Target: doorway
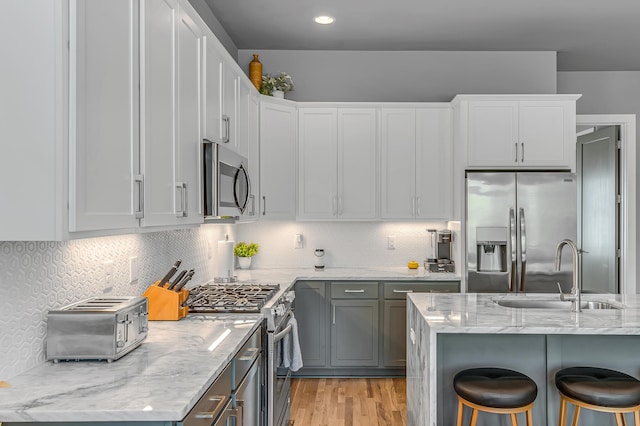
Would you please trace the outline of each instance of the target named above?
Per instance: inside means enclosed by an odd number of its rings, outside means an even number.
[[[636,116],[632,114],[623,115],[577,115],[576,123],[578,127],[577,168],[579,185],[578,204],[579,218],[578,245],[588,252],[583,255],[582,269],[583,288],[588,291],[606,292],[628,294],[636,294],[636,128]]]
[[[621,252],[619,244],[620,202],[620,174],[619,161],[620,157],[619,126],[591,127],[577,135],[578,210],[578,245],[582,250],[582,288],[585,292],[602,293],[619,293],[619,256]]]

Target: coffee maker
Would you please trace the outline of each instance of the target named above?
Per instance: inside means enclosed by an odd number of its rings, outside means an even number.
[[[455,266],[452,257],[452,245],[453,235],[450,230],[443,230],[427,229],[429,236],[429,243],[426,262],[425,260],[425,270],[432,272],[455,272]]]

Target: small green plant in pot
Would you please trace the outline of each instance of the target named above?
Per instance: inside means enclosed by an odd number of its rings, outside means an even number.
[[[234,254],[238,257],[239,267],[243,269],[248,269],[251,264],[251,257],[258,253],[259,245],[256,243],[252,243],[238,242],[234,247]]]
[[[261,94],[283,98],[285,93],[294,90],[294,85],[291,76],[284,72],[275,75],[267,74],[262,76],[262,85],[260,91]]]

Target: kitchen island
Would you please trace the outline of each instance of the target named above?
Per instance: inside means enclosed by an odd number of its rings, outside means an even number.
[[[409,426],[441,426],[454,424],[457,408],[456,396],[452,384],[453,375],[466,368],[488,366],[514,369],[530,376],[538,385],[538,394],[534,408],[534,425],[557,425],[559,398],[554,382],[555,371],[568,366],[596,366],[615,369],[639,377],[640,370],[640,297],[636,295],[583,295],[583,301],[607,301],[619,309],[587,309],[580,313],[572,313],[569,308],[557,309],[512,308],[499,305],[497,301],[524,300],[541,300],[558,299],[558,295],[548,294],[505,295],[501,294],[416,294],[407,295],[407,417]],[[613,416],[583,410],[580,417],[580,426],[603,426],[615,424]],[[481,413],[477,425],[507,424],[495,414]]]

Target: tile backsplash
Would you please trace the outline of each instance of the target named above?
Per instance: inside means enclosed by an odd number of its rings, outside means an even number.
[[[141,295],[149,285],[163,276],[177,259],[182,259],[182,268],[193,268],[197,271],[191,283],[198,284],[211,280],[214,275],[215,242],[229,235],[233,239],[233,225],[214,225],[193,229],[77,240],[62,242],[0,242],[0,381],[5,380],[44,361],[45,355],[46,312],[89,297],[103,295]],[[139,279],[133,282],[129,282],[129,259],[137,255],[139,268]],[[110,285],[105,283],[103,265],[104,261],[113,261],[113,274]]]
[[[86,239],[61,242],[0,242],[0,381],[6,380],[45,361],[46,312],[89,297],[103,295],[141,295],[148,286],[163,276],[176,259],[182,259],[182,268],[194,268],[196,273],[190,286],[210,281],[215,275],[216,242],[228,235],[231,240],[259,242],[261,251],[253,258],[252,268],[313,267],[315,247],[327,250],[324,260],[327,267],[402,267],[411,259],[422,261],[426,255],[427,239],[426,228],[445,228],[447,223],[331,222],[262,222],[231,225],[208,225],[193,229]],[[139,279],[133,282],[129,281],[129,263],[132,256],[138,257]],[[105,282],[104,261],[113,261],[113,275],[109,284]],[[302,234],[303,249],[294,249],[294,234]],[[387,238],[394,235],[395,249],[387,249]]]

